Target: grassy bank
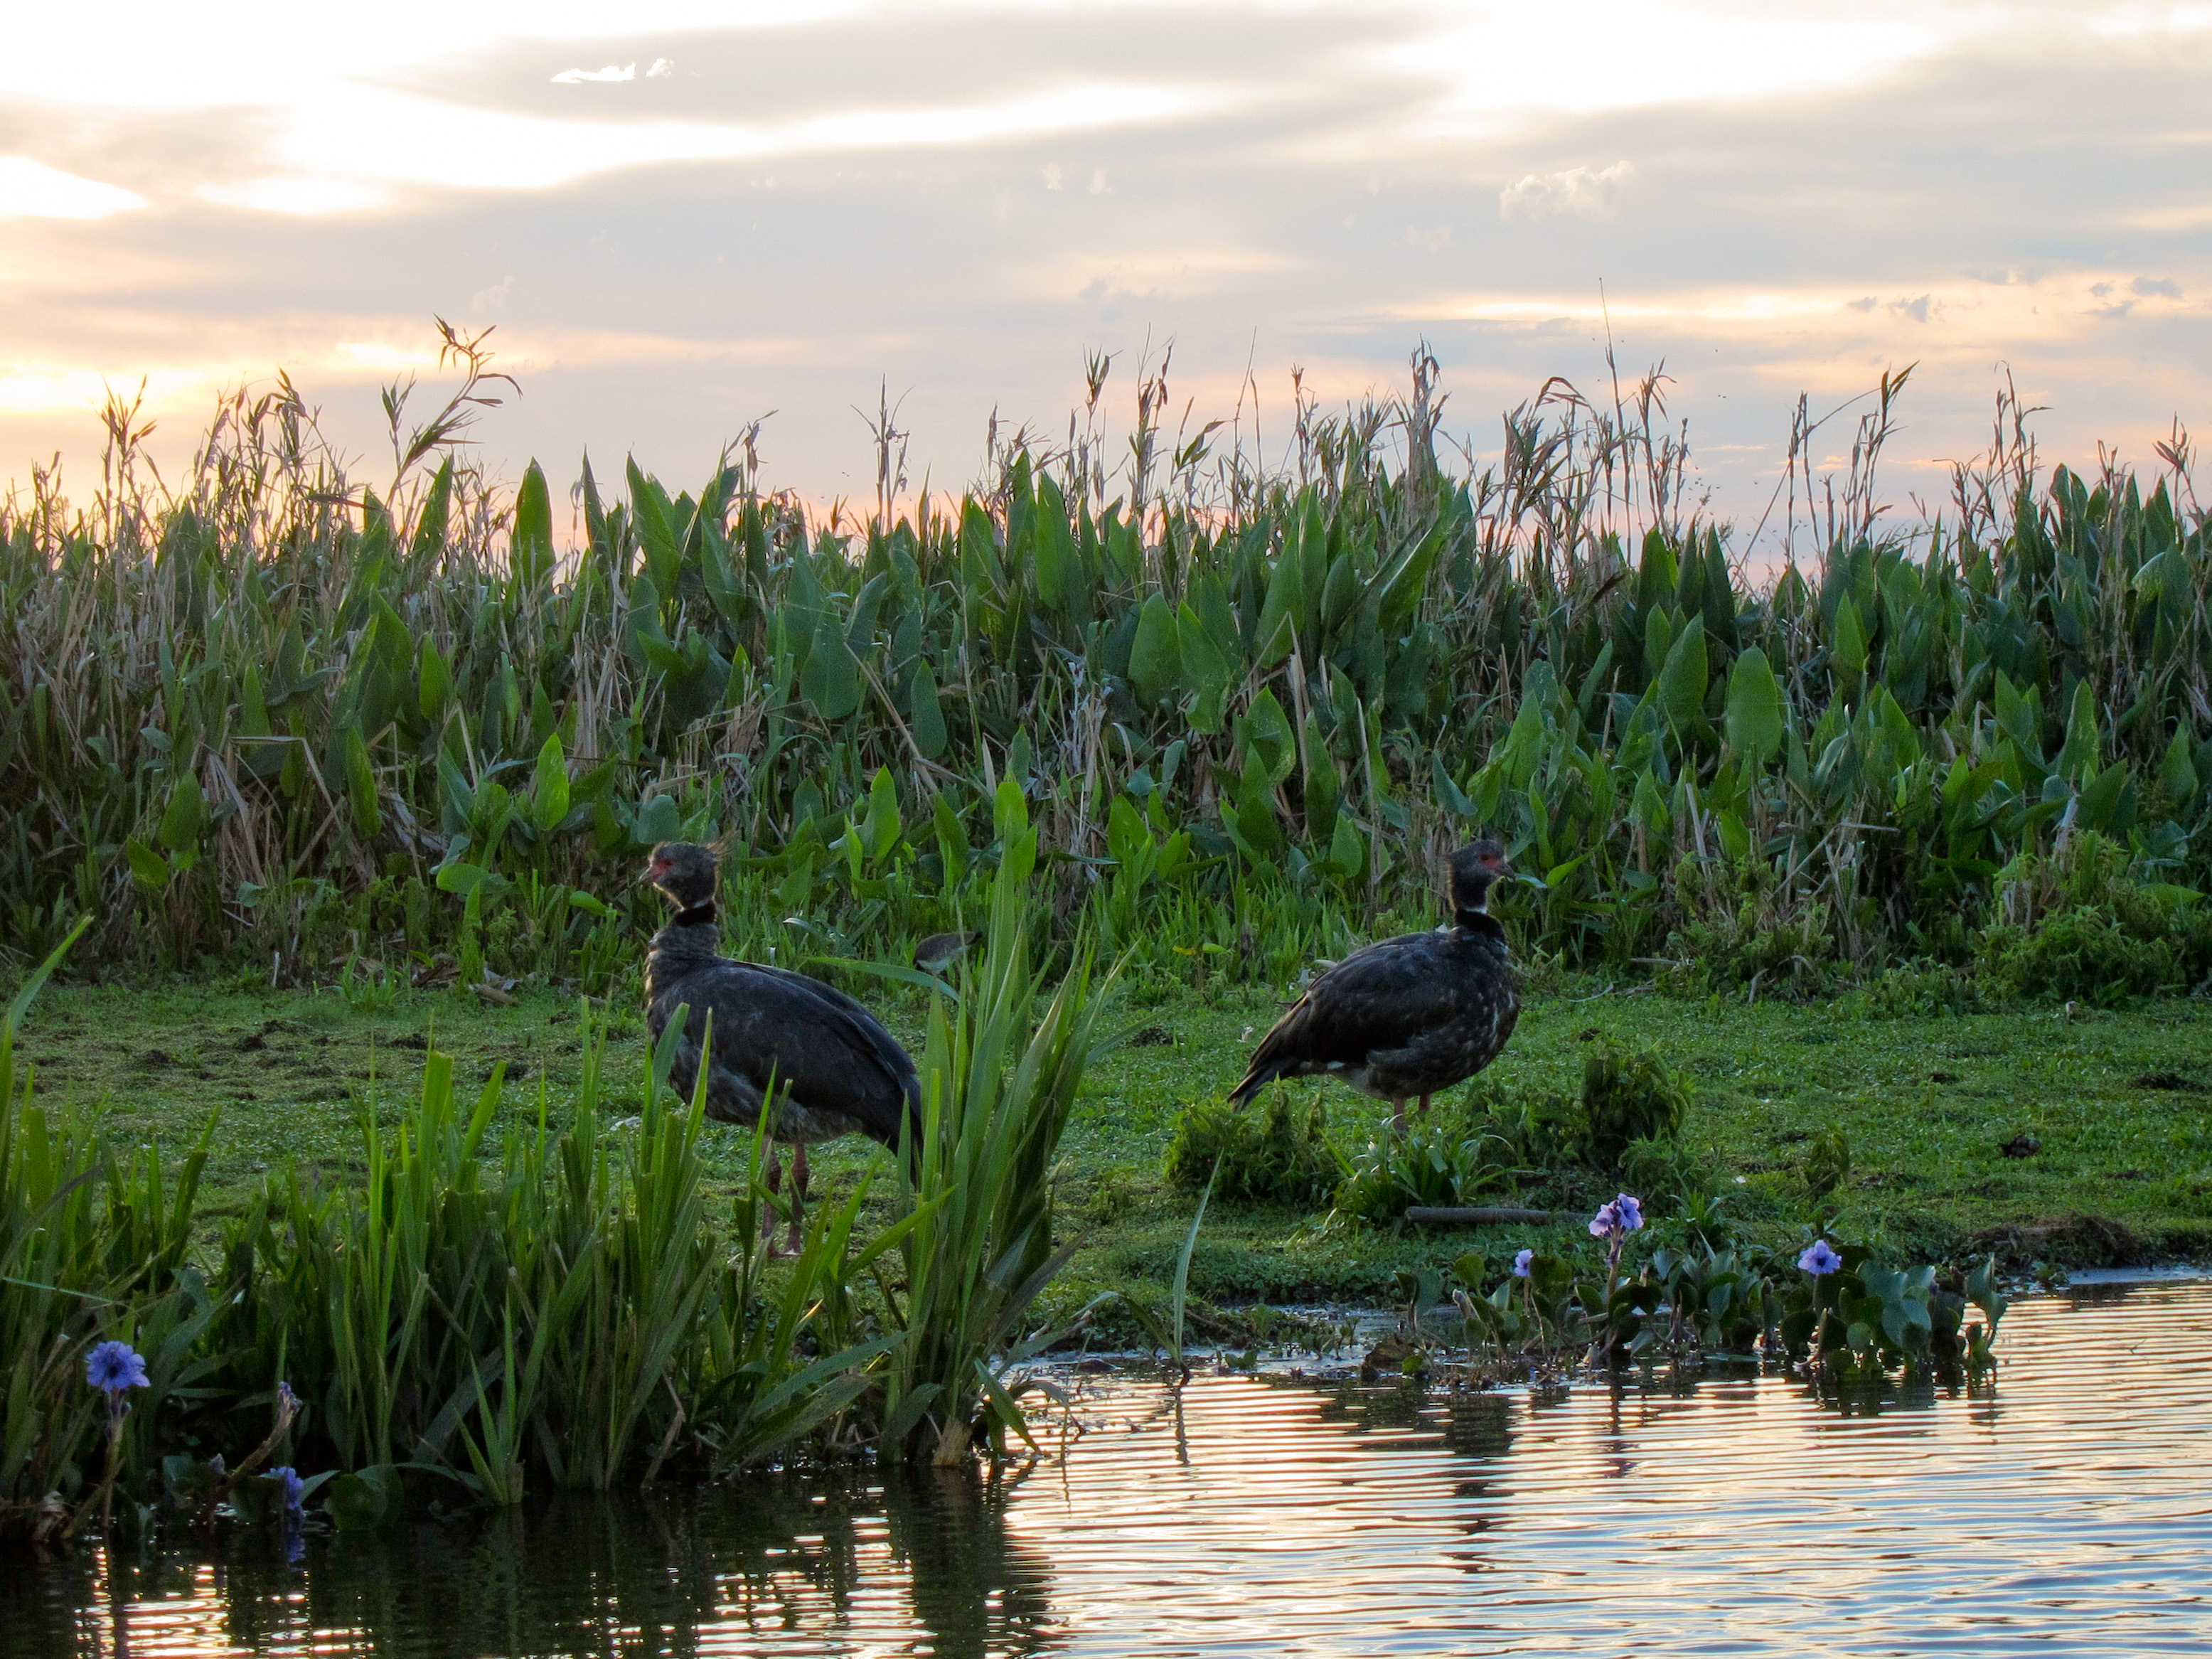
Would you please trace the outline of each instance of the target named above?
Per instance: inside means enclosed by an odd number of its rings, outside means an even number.
[[[1808,1213],[1800,1170],[1812,1135],[1833,1127],[1849,1137],[1853,1175],[1824,1211],[1844,1232],[1919,1259],[1962,1258],[1975,1243],[2076,1265],[2212,1256],[2212,1006],[2181,1000],[2120,1012],[2055,1007],[1956,1015],[1882,1016],[1862,996],[1811,1005],[1680,998],[1571,980],[1536,994],[1493,1079],[1509,1093],[1572,1091],[1592,1041],[1653,1046],[1691,1086],[1684,1149],[1750,1235],[1779,1243],[1801,1234]],[[377,1009],[336,993],[225,990],[181,982],[172,989],[50,987],[20,1040],[43,1099],[100,1104],[118,1140],[182,1152],[219,1111],[200,1212],[210,1223],[246,1204],[264,1169],[290,1160],[340,1184],[358,1176],[360,1111],[397,1124],[416,1100],[427,1040],[457,1059],[457,1085],[470,1091],[505,1065],[507,1116],[532,1115],[540,1084],[560,1103],[576,1085],[587,1048],[573,999],[525,993],[510,1006],[409,993]],[[1065,1135],[1062,1231],[1085,1239],[1055,1297],[1072,1304],[1103,1287],[1152,1297],[1171,1273],[1194,1202],[1162,1178],[1163,1158],[1179,1111],[1224,1091],[1279,1004],[1267,994],[1225,987],[1125,1001],[1115,1022],[1128,1036],[1093,1066]],[[1193,1261],[1192,1290],[1212,1303],[1387,1298],[1396,1268],[1449,1260],[1474,1241],[1495,1253],[1504,1237],[1348,1226],[1314,1238],[1310,1212],[1215,1201]],[[746,1136],[709,1127],[704,1147],[708,1216],[726,1225],[750,1153]],[[636,1109],[621,1092],[639,1073],[642,1030],[617,1010],[602,1088],[611,1120]],[[1365,1142],[1382,1109],[1341,1090],[1324,1093],[1332,1136],[1349,1152]],[[816,1166],[827,1191],[843,1190],[879,1152],[848,1143],[824,1150]],[[903,993],[883,1000],[901,1037],[921,1042],[922,1000]],[[2060,1226],[2082,1214],[2110,1218],[2133,1237]],[[2026,1136],[2039,1150],[2007,1157]]]

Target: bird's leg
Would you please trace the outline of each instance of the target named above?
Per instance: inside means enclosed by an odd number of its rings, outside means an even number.
[[[1425,1122],[1431,1108],[1431,1095],[1425,1093],[1419,1097],[1419,1109]]]
[[[810,1174],[805,1142],[801,1141],[795,1146],[793,1166],[792,1201],[787,1245],[791,1253],[797,1255],[801,1248],[803,1208],[810,1184]]]
[[[764,1187],[769,1195],[780,1195],[782,1182],[780,1150],[772,1140],[765,1149]],[[776,1209],[773,1204],[763,1204],[761,1241],[766,1254],[773,1257],[780,1253],[775,1239],[777,1219]]]
[[[1407,1102],[1402,1098],[1394,1099],[1393,1130],[1395,1133],[1402,1137],[1407,1130]]]

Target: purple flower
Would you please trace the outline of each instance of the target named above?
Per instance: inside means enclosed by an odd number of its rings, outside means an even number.
[[[282,1482],[282,1501],[286,1517],[296,1517],[303,1514],[305,1482],[290,1466],[280,1466],[270,1469],[262,1479]]]
[[[1644,1225],[1640,1201],[1636,1196],[1620,1193],[1613,1204],[1623,1232],[1632,1232],[1641,1229]]]
[[[1618,1238],[1626,1231],[1621,1222],[1617,1205],[1610,1202],[1600,1207],[1589,1224],[1589,1232],[1594,1238]]]
[[[1513,1276],[1522,1278],[1529,1278],[1534,1251],[1529,1248],[1524,1248],[1516,1254],[1512,1265]]]
[[[301,1402],[287,1382],[279,1381],[276,1386],[276,1403],[279,1416],[289,1421],[299,1411]]]
[[[112,1401],[118,1398],[128,1389],[149,1387],[144,1358],[123,1341],[108,1340],[99,1344],[89,1352],[87,1362],[87,1380],[89,1386],[109,1394]]]
[[[1823,1276],[1838,1271],[1843,1264],[1840,1256],[1824,1238],[1818,1239],[1800,1255],[1798,1264],[1801,1269],[1814,1276]]]

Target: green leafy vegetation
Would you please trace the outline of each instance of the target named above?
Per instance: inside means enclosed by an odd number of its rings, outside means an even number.
[[[825,524],[732,463],[691,495],[629,468],[615,493],[586,465],[565,542],[538,466],[509,495],[459,459],[454,410],[394,440],[399,470],[377,489],[345,476],[287,394],[230,404],[174,492],[141,489],[127,445],[83,514],[46,480],[0,507],[0,787],[18,807],[0,851],[0,950],[28,964],[91,928],[33,1024],[0,1033],[0,1515],[16,1537],[64,1537],[88,1509],[274,1501],[238,1474],[275,1453],[320,1474],[337,1524],[374,1528],[427,1492],[499,1504],[536,1486],[606,1488],[813,1451],[954,1464],[1026,1433],[1021,1364],[1054,1334],[1255,1337],[1293,1301],[1395,1301],[1413,1334],[1449,1305],[1496,1363],[1779,1344],[1830,1369],[1981,1362],[2002,1308],[1991,1267],[2205,1254],[2212,1246],[2212,1032],[2191,993],[2212,975],[2212,744],[2198,734],[2212,651],[2206,523],[2164,479],[2039,474],[2019,445],[1958,471],[1952,517],[1921,549],[1878,536],[1869,471],[1826,517],[1815,564],[1747,584],[1722,532],[1683,511],[1682,453],[1644,414],[1626,428],[1571,399],[1516,410],[1499,465],[1455,477],[1434,453],[1434,364],[1417,361],[1411,397],[1304,422],[1292,470],[1199,479],[1203,441],[1112,495],[1094,452],[1010,451],[969,495]],[[762,1146],[669,1097],[633,1011],[646,846],[727,837],[723,920],[739,953],[869,981],[922,1066],[928,1124],[911,1172],[851,1146],[818,1160],[828,1193],[794,1261],[761,1258]],[[1498,1066],[1397,1137],[1352,1097],[1279,1086],[1242,1113],[1218,1104],[1259,1028],[1316,961],[1435,915],[1435,854],[1487,830],[1539,881],[1498,906],[1531,974],[1528,1012]],[[1494,1204],[1542,1212],[1472,1251],[1406,1212]],[[904,965],[925,933],[983,930],[941,984]],[[84,1358],[103,1339],[143,1358],[145,1385],[88,1386]],[[1092,1065],[1109,983],[1153,1022]]]
[[[238,1479],[273,1452],[321,1473],[338,1527],[376,1528],[420,1497],[509,1505],[532,1485],[603,1492],[675,1470],[720,1474],[809,1444],[869,1445],[899,1456],[927,1429],[935,1462],[965,1462],[973,1432],[1027,1433],[1011,1367],[1045,1341],[1022,1322],[1068,1252],[1053,1238],[1053,1165],[1103,1001],[1081,967],[1048,990],[1022,945],[1035,842],[1011,785],[1000,803],[1011,855],[991,880],[989,955],[956,1007],[935,994],[923,1067],[929,1123],[886,1216],[861,1227],[871,1178],[815,1212],[795,1258],[770,1264],[763,1253],[763,1134],[739,1135],[730,1206],[715,1218],[702,1146],[705,1091],[683,1102],[666,1088],[681,1025],[653,1053],[634,1048],[641,1112],[621,1118],[607,1081],[605,1025],[587,1009],[577,1026],[574,1085],[512,1110],[501,1062],[471,1102],[457,1090],[455,1058],[426,1042],[418,1090],[391,1123],[363,1112],[337,1180],[297,1156],[260,1171],[228,1215],[198,1206],[213,1123],[175,1168],[153,1146],[133,1151],[80,1111],[51,1112],[15,1075],[15,1030],[43,968],[0,1024],[0,1333],[9,1339],[0,1473],[0,1544],[64,1544],[97,1505],[106,1524],[173,1504],[201,1515],[258,1493]]]
[[[884,959],[981,913],[980,878],[1005,855],[992,803],[1012,779],[1039,826],[1053,949],[1084,937],[1145,985],[1279,984],[1387,926],[1430,916],[1432,849],[1486,830],[1546,885],[1504,902],[1531,958],[1619,975],[1657,961],[1668,983],[1704,993],[1809,995],[1899,967],[1981,969],[1999,994],[2122,999],[2202,982],[2212,740],[2199,729],[2212,651],[2207,531],[2179,480],[2039,471],[2024,441],[1958,470],[1947,521],[1918,551],[1877,534],[1872,443],[1814,533],[1815,559],[1747,585],[1721,529],[1687,515],[1680,447],[1656,428],[1649,386],[1626,427],[1568,395],[1514,410],[1501,463],[1455,475],[1436,455],[1434,364],[1417,360],[1411,395],[1304,422],[1284,472],[1202,471],[1206,442],[1112,480],[1091,446],[1005,452],[971,493],[823,524],[735,460],[688,493],[627,466],[617,487],[586,465],[565,533],[535,465],[512,494],[470,469],[452,416],[491,370],[478,344],[451,339],[470,377],[444,416],[406,430],[394,399],[394,477],[349,477],[287,393],[230,404],[173,490],[145,487],[128,446],[107,458],[111,488],[80,513],[46,477],[0,508],[0,792],[20,806],[0,854],[0,947],[33,962],[85,911],[100,918],[80,966],[253,972],[265,982],[489,986],[523,977],[605,991],[634,958],[633,860],[657,839],[732,837],[731,911],[784,959]]]
[[[1248,1108],[1218,1100],[1199,1100],[1178,1115],[1165,1157],[1164,1175],[1170,1185],[1190,1190],[1211,1190],[1227,1201],[1313,1206],[1329,1199],[1344,1176],[1343,1161],[1328,1139],[1327,1114],[1317,1089],[1299,1091],[1277,1087]]]

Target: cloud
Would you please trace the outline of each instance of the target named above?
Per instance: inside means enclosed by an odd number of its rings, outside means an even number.
[[[0,240],[0,481],[56,448],[96,456],[98,386],[150,374],[162,441],[187,442],[216,385],[286,366],[354,453],[379,443],[374,383],[429,341],[428,318],[479,316],[526,389],[481,427],[487,466],[629,451],[669,478],[706,476],[723,437],[768,408],[770,474],[822,500],[871,485],[849,406],[888,382],[909,387],[914,468],[954,487],[977,470],[987,418],[1063,427],[1089,349],[1121,354],[1103,405],[1126,424],[1138,358],[1174,338],[1175,408],[1228,413],[1251,365],[1272,460],[1288,427],[1288,365],[1329,401],[1403,383],[1407,355],[1425,339],[1443,362],[1455,435],[1494,448],[1496,415],[1560,373],[1590,388],[1603,377],[1607,320],[1624,370],[1664,359],[1722,504],[1764,501],[1798,391],[1836,402],[1916,360],[1899,462],[1967,453],[1985,441],[1993,362],[2011,363],[2055,459],[2092,455],[2100,436],[2143,454],[2172,415],[2212,422],[2212,258],[2201,191],[2212,44],[2195,34],[2102,39],[2041,0],[1793,0],[1788,18],[1869,25],[1847,76],[1790,81],[1753,21],[1749,56],[1634,83],[1628,46],[1601,45],[1589,97],[1572,86],[1589,20],[1468,0],[1352,0],[1269,10],[1256,27],[1251,0],[1125,6],[917,0],[744,28],[673,17],[655,0],[633,24],[568,6],[542,26],[515,0],[486,0],[507,21],[433,57],[283,54],[257,34],[252,77],[180,58],[173,76],[216,77],[191,113],[68,103],[0,84],[0,150],[156,204],[99,221],[9,220]],[[1648,0],[1709,47],[1746,11],[1737,0]],[[1492,57],[1411,50],[1482,18]],[[559,70],[635,65],[632,80],[555,84]]]
[[[637,65],[633,62],[621,66],[610,64],[597,71],[572,68],[553,75],[550,79],[551,84],[612,83],[634,82],[638,78]],[[648,80],[672,78],[676,70],[673,61],[665,58],[654,58],[644,76]]]
[[[1211,100],[1188,89],[1109,82],[1062,85],[981,102],[909,109],[849,109],[774,123],[688,120],[611,123],[572,121],[458,106],[422,97],[369,89],[343,89],[316,106],[295,111],[272,147],[276,158],[295,173],[367,184],[404,184],[485,189],[543,189],[598,173],[672,162],[739,161],[859,150],[971,146],[1065,132],[1146,124],[1191,114]],[[379,143],[364,150],[358,136],[366,128],[379,132]]]
[[[144,198],[131,191],[78,176],[23,156],[0,156],[0,217],[26,217],[94,221],[147,204]]]
[[[1498,216],[1505,221],[1537,221],[1551,217],[1571,216],[1595,222],[1609,222],[1616,217],[1618,199],[1624,187],[1636,175],[1636,167],[1624,159],[1600,170],[1578,167],[1547,174],[1528,174],[1499,192]]]
[[[197,192],[206,201],[260,213],[307,216],[357,211],[378,207],[388,199],[388,191],[373,183],[322,176],[295,175],[260,177],[229,184],[204,185]]]

